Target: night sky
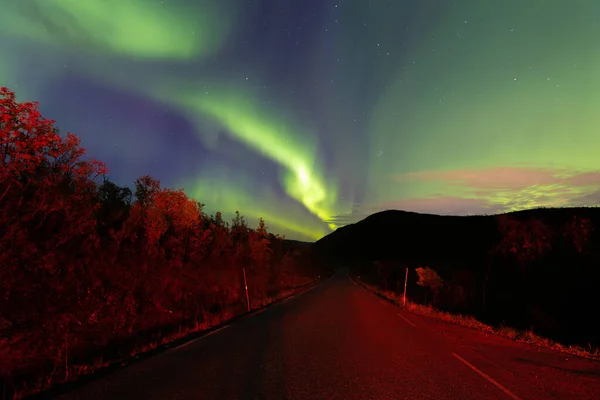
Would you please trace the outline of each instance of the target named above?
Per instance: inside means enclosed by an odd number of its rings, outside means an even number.
[[[16,92],[19,100],[39,100],[42,114],[55,120],[60,131],[78,134],[89,154],[108,163],[111,181],[128,186],[140,175],[151,174],[167,187],[180,187],[206,205],[206,212],[223,211],[227,219],[238,209],[253,223],[262,215],[270,229],[289,238],[313,240],[376,211],[392,208],[441,214],[486,214],[542,206],[598,205],[600,201],[600,0],[502,0],[445,1],[411,0],[0,0],[0,84]]]

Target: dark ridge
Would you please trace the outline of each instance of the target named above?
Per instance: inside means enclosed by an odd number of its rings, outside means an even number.
[[[416,302],[431,303],[434,297],[431,290],[418,285],[417,267],[430,267],[438,273],[444,284],[434,305],[447,311],[473,315],[484,322],[496,325],[505,324],[520,329],[531,329],[547,337],[567,343],[586,346],[600,343],[600,329],[589,315],[600,305],[600,299],[594,294],[600,283],[600,207],[579,207],[575,208],[538,208],[495,215],[445,216],[394,210],[382,211],[339,229],[317,241],[313,246],[314,256],[333,264],[346,265],[355,273],[386,290],[403,291],[405,270],[409,267],[408,297]],[[589,221],[589,228],[585,228],[583,221]]]

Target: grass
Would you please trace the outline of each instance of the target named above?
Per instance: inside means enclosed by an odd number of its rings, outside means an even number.
[[[600,349],[594,348],[590,345],[586,348],[580,346],[568,345],[564,345],[547,338],[541,337],[531,330],[521,331],[511,327],[504,326],[494,327],[481,322],[469,315],[455,314],[439,310],[432,306],[419,304],[407,300],[405,309],[410,312],[417,314],[442,320],[446,322],[458,325],[483,332],[500,336],[516,341],[526,343],[540,347],[546,348],[561,352],[595,360],[600,360]],[[351,277],[353,281],[377,295],[390,301],[394,304],[402,307],[403,303],[403,297],[391,291],[386,291],[381,289],[376,286],[361,281],[355,277]]]
[[[11,390],[13,399],[19,399],[39,393],[61,384],[69,383],[111,367],[123,366],[148,353],[175,342],[199,334],[217,326],[226,323],[236,317],[245,314],[226,308],[216,315],[205,315],[203,322],[197,322],[191,327],[182,326],[175,332],[156,337],[152,340],[136,344],[134,348],[127,352],[126,356],[118,358],[106,359],[102,357],[88,360],[83,364],[73,364],[69,365],[57,360],[55,369],[50,372],[42,374],[38,377],[23,383],[13,382]],[[251,303],[251,310],[255,311],[294,294],[316,282],[311,281],[303,285],[283,290],[272,296],[255,299]],[[7,398],[5,393],[0,393],[0,398]]]

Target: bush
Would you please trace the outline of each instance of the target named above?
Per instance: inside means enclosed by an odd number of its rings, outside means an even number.
[[[417,267],[416,270],[418,277],[418,285],[428,289],[432,292],[433,296],[432,303],[435,304],[438,296],[443,286],[443,282],[442,280],[436,271],[428,267]]]

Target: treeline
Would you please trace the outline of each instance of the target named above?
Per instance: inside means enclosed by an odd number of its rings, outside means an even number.
[[[409,268],[407,297],[414,302],[429,304],[446,311],[471,315],[484,322],[497,326],[502,325],[525,330],[531,329],[540,335],[566,343],[587,346],[600,346],[600,329],[593,315],[600,305],[600,299],[597,294],[600,280],[600,208],[566,208],[562,209],[535,209],[494,216],[478,216],[468,217],[440,216],[392,211],[376,214],[327,237],[316,243],[315,250],[330,259],[341,259],[362,279],[383,289],[403,293],[405,273]]]
[[[262,218],[253,229],[239,212],[230,223],[223,220],[221,213],[206,215],[201,204],[187,197],[183,191],[163,188],[158,181],[146,176],[137,179],[134,190],[119,186],[106,179],[107,168],[98,161],[86,159],[78,138],[70,134],[62,138],[51,121],[41,117],[36,103],[18,103],[11,91],[3,87],[0,91],[0,374],[10,385],[29,375],[51,374],[50,381],[63,379],[90,368],[91,357],[117,358],[164,340],[164,332],[203,326],[242,313],[247,309],[244,281],[245,270],[252,309],[267,302],[283,292],[312,282],[326,271],[311,263],[308,249],[269,232]],[[120,342],[134,340],[123,350]]]

